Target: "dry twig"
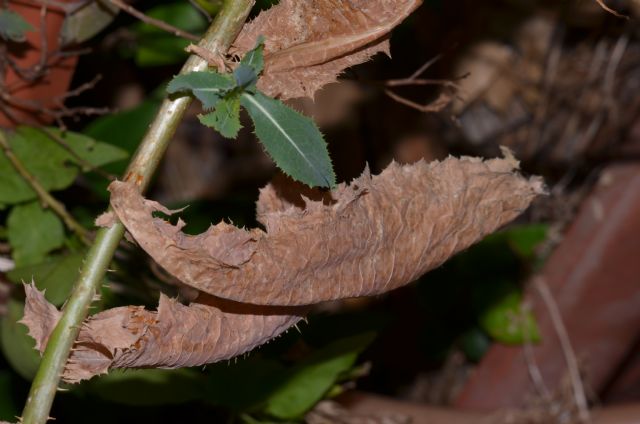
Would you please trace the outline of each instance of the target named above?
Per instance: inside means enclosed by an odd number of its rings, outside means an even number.
[[[587,399],[577,360],[557,304],[554,299],[546,283],[542,277],[538,277],[533,280],[533,284],[539,294],[549,313],[552,324],[556,332],[560,342],[567,366],[576,405],[578,409],[579,419],[581,423],[587,423],[591,422],[591,416],[589,411]]]
[[[127,4],[119,0],[109,0],[112,4],[127,13],[148,24],[175,35],[196,42],[200,40],[200,37],[173,26],[161,20],[156,19],[149,16]]]

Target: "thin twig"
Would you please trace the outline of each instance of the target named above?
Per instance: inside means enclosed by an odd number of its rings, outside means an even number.
[[[196,0],[188,0],[190,4],[206,18],[209,23],[211,23],[213,19],[213,18],[209,12],[202,7]]]
[[[184,31],[165,22],[151,17],[141,12],[129,5],[119,0],[109,0],[110,3],[127,13],[150,25],[151,25],[180,37],[193,41],[199,41],[200,37],[185,31]]]
[[[591,416],[589,411],[587,399],[577,360],[557,304],[554,299],[543,277],[538,277],[533,279],[533,284],[543,301],[549,313],[552,324],[558,336],[565,359],[579,416],[580,422],[585,423],[591,422]]]
[[[394,100],[400,103],[424,113],[434,112],[438,112],[442,110],[451,103],[453,97],[450,95],[445,93],[441,93],[437,99],[432,102],[425,104],[420,104],[408,99],[398,95],[390,90],[384,90],[385,94]]]
[[[64,139],[56,134],[48,128],[44,127],[38,128],[49,137],[53,141],[59,145],[64,149],[86,170],[92,171],[100,175],[109,180],[115,180],[116,176],[107,172],[96,166],[95,166],[88,161],[83,158],[74,151]]]
[[[399,95],[389,89],[385,89],[384,93],[391,98],[399,103],[403,104],[424,113],[435,112],[439,112],[448,106],[453,101],[454,97],[451,93],[456,91],[460,87],[452,80],[428,79],[419,79],[418,77],[426,71],[431,66],[440,59],[441,55],[437,55],[426,62],[421,66],[407,78],[388,80],[384,82],[384,87],[395,87],[413,85],[417,86],[422,85],[440,85],[449,90],[449,93],[441,92],[435,101],[425,104],[420,104]],[[465,76],[459,78],[464,78]]]
[[[70,230],[76,233],[85,244],[90,244],[89,232],[71,216],[66,210],[65,206],[54,198],[26,168],[22,162],[15,154],[5,136],[4,132],[0,131],[0,145],[5,155],[19,175],[23,178],[36,193],[39,199],[44,206],[49,208],[59,216]]]
[[[613,15],[619,18],[628,19],[630,19],[630,17],[620,13],[606,5],[603,0],[595,0],[601,8]]]
[[[78,335],[81,324],[86,317],[95,293],[100,287],[121,239],[124,235],[124,226],[119,222],[109,227],[98,230],[95,240],[88,252],[83,264],[79,278],[58,322],[50,336],[37,373],[33,381],[22,416],[22,424],[43,424],[47,421],[54,398],[71,349]],[[165,152],[167,147],[191,101],[191,97],[184,96],[172,99],[165,99],[150,126],[125,174],[124,179],[136,183],[141,192],[146,189]],[[225,53],[241,29],[254,3],[254,0],[226,0],[201,42],[201,46],[215,52]],[[204,71],[207,67],[207,62],[196,56],[191,56],[184,65],[180,73],[184,74],[195,71]]]

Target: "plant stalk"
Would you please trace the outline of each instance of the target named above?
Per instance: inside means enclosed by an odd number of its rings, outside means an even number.
[[[83,321],[87,316],[89,307],[102,282],[111,261],[125,230],[121,223],[117,223],[110,227],[98,230],[95,240],[86,257],[77,282],[58,323],[51,335],[43,355],[39,369],[33,381],[23,413],[21,422],[25,424],[44,424],[48,420],[51,407],[70,351],[76,339]],[[190,96],[164,100],[155,118],[130,163],[124,176],[125,180],[134,182],[143,192],[147,187],[169,143],[191,100]],[[216,54],[224,54],[240,31],[253,5],[254,0],[225,0],[223,6],[201,41],[198,45]],[[207,62],[192,54],[181,69],[180,74],[206,70]]]

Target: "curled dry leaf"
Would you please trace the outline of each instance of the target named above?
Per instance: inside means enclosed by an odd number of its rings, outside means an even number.
[[[236,40],[231,53],[242,55],[254,47],[259,36],[265,36],[265,69],[257,87],[270,96],[285,99],[299,97],[313,97],[314,93],[324,85],[334,81],[344,69],[366,61],[373,55],[379,52],[389,53],[387,35],[421,4],[423,0],[282,0],[279,4],[262,13],[244,28]]]
[[[449,159],[429,164],[424,162],[403,166],[393,163],[378,176],[371,176],[366,172],[349,185],[342,184],[332,192],[333,204],[307,200],[305,209],[296,207],[281,198],[271,185],[263,189],[258,202],[258,218],[267,229],[244,230],[222,222],[195,237],[180,232],[184,222],[174,225],[152,215],[160,206],[143,198],[133,183],[115,182],[110,185],[112,208],[137,242],[165,269],[186,284],[218,297],[245,303],[265,305],[307,305],[329,300],[380,294],[406,284],[519,215],[542,189],[539,179],[528,180],[512,172],[517,163],[513,158],[484,161],[471,158]]]
[[[114,308],[94,315],[84,322],[64,371],[63,378],[66,382],[75,383],[106,372],[112,368],[137,368],[144,367],[173,368],[200,365],[231,358],[248,351],[277,336],[300,320],[305,312],[303,308],[258,307],[220,300],[204,294],[187,307],[161,294],[158,311],[149,311],[140,306],[130,306]],[[49,336],[61,315],[31,283],[25,286],[27,298],[23,322],[29,329],[29,333],[36,341],[37,349],[43,351]]]
[[[539,178],[526,179],[513,172],[518,163],[508,155],[506,159],[482,160],[473,158],[451,159],[429,164],[422,162],[404,166],[392,164],[379,175],[371,177],[367,171],[349,185],[340,185],[325,203],[304,198],[307,207],[301,208],[285,198],[271,185],[263,189],[258,202],[258,217],[267,229],[244,230],[222,222],[196,237],[181,233],[183,222],[173,225],[152,215],[156,211],[172,213],[156,202],[144,199],[132,183],[114,182],[110,187],[114,211],[138,243],[163,267],[183,282],[204,292],[188,307],[162,296],[157,313],[133,306],[117,308],[97,314],[84,323],[63,377],[68,381],[77,381],[116,367],[174,367],[198,365],[232,357],[269,340],[297,322],[306,311],[304,306],[332,299],[379,294],[406,284],[517,216],[543,188]],[[27,304],[24,322],[42,350],[59,314],[33,286],[27,286]]]

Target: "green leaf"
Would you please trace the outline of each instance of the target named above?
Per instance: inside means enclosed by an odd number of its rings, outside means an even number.
[[[120,11],[118,7],[107,1],[93,1],[82,4],[66,15],[60,33],[61,42],[64,46],[71,44],[77,44],[88,40],[97,34],[105,28],[113,21]]]
[[[293,178],[310,186],[335,187],[335,176],[324,139],[314,122],[309,118],[289,108],[279,101],[258,92],[254,95],[243,92],[241,99],[242,106],[246,108],[254,123],[256,135],[280,169]]]
[[[531,311],[524,310],[522,303],[522,294],[518,291],[513,291],[505,296],[485,311],[480,317],[480,326],[495,340],[507,344],[521,344],[525,342],[540,342],[540,333],[534,316]]]
[[[104,143],[83,134],[69,131],[64,132],[57,128],[48,128],[48,131],[58,137],[68,148],[67,152],[71,151],[67,160],[68,162],[73,163],[79,166],[84,173],[92,169],[86,165],[96,167],[100,167],[107,164],[124,160],[129,156],[126,151],[111,144]],[[49,138],[47,134],[39,131],[40,135]],[[31,132],[31,137],[36,137],[35,133]]]
[[[297,365],[290,371],[284,384],[274,393],[268,399],[265,410],[270,415],[282,419],[293,419],[300,416],[318,402],[331,388],[341,375],[353,366],[358,356],[375,338],[375,333],[366,333],[355,336],[338,340],[322,349],[315,352],[308,358]]]
[[[31,24],[24,20],[24,18],[14,11],[4,9],[6,10],[0,10],[0,36],[8,41],[23,42],[26,40],[25,32],[34,30]]]
[[[533,259],[535,256],[535,251],[536,247],[546,240],[548,231],[548,224],[531,224],[529,225],[522,225],[511,228],[505,232],[509,244],[515,252],[525,259]]]
[[[255,89],[258,78],[258,76],[252,67],[245,65],[241,64],[234,70],[233,74],[236,85],[243,91],[255,92]]]
[[[491,341],[485,332],[475,326],[462,334],[459,341],[460,348],[469,360],[476,363],[479,362],[491,345]]]
[[[228,74],[222,74],[211,71],[193,72],[187,74],[176,76],[169,84],[167,88],[167,92],[172,93],[188,91],[192,92],[202,103],[205,109],[213,109],[223,96],[235,87],[235,82],[232,76]]]
[[[184,50],[190,42],[151,25],[142,22],[138,22],[131,27],[137,39],[137,48],[134,54],[134,59],[137,65],[143,67],[167,65],[183,62],[189,54]],[[180,1],[153,7],[145,12],[148,16],[168,23],[173,26],[196,35],[201,33],[207,28],[207,21],[205,17],[187,2]]]
[[[29,127],[20,127],[8,139],[13,151],[33,177],[47,190],[58,190],[63,189],[71,185],[80,171],[81,163],[76,157],[80,157],[94,166],[99,166],[107,163],[125,158],[127,153],[113,146],[104,143],[100,143],[90,138],[77,133],[69,132],[62,136],[57,128],[51,131],[60,135],[67,147],[63,147],[40,130]],[[0,203],[12,204],[34,199],[38,196],[24,179],[15,169],[4,154],[0,151]]]
[[[24,316],[24,303],[11,298],[7,303],[7,314],[0,319],[0,345],[3,355],[15,371],[25,379],[30,380],[34,377],[40,362],[40,356],[35,347],[35,341],[28,334],[27,327],[18,322]]]
[[[207,114],[198,116],[201,123],[207,126],[212,127],[224,137],[232,139],[235,139],[241,126],[240,121],[240,99],[238,95],[228,95],[219,102],[215,108],[214,111]]]
[[[12,257],[18,267],[41,262],[48,252],[63,246],[65,237],[63,223],[52,211],[43,209],[37,200],[29,203],[17,205],[11,211],[7,220],[9,242],[12,248]]]
[[[183,403],[203,399],[203,379],[201,374],[189,369],[166,370],[158,369],[135,369],[133,370],[113,370],[101,378],[92,380],[86,384],[88,390],[105,400],[127,405],[140,406],[157,406]]]
[[[241,59],[240,64],[242,66],[246,66],[252,68],[255,74],[258,75],[261,73],[264,67],[264,60],[263,56],[264,44],[264,37],[259,35],[256,45],[253,49],[246,53],[244,57]]]
[[[30,282],[33,280],[39,290],[45,290],[45,296],[48,301],[57,306],[61,306],[67,299],[76,280],[84,258],[84,252],[52,256],[37,264],[18,267],[7,273],[8,278],[15,283]]]

